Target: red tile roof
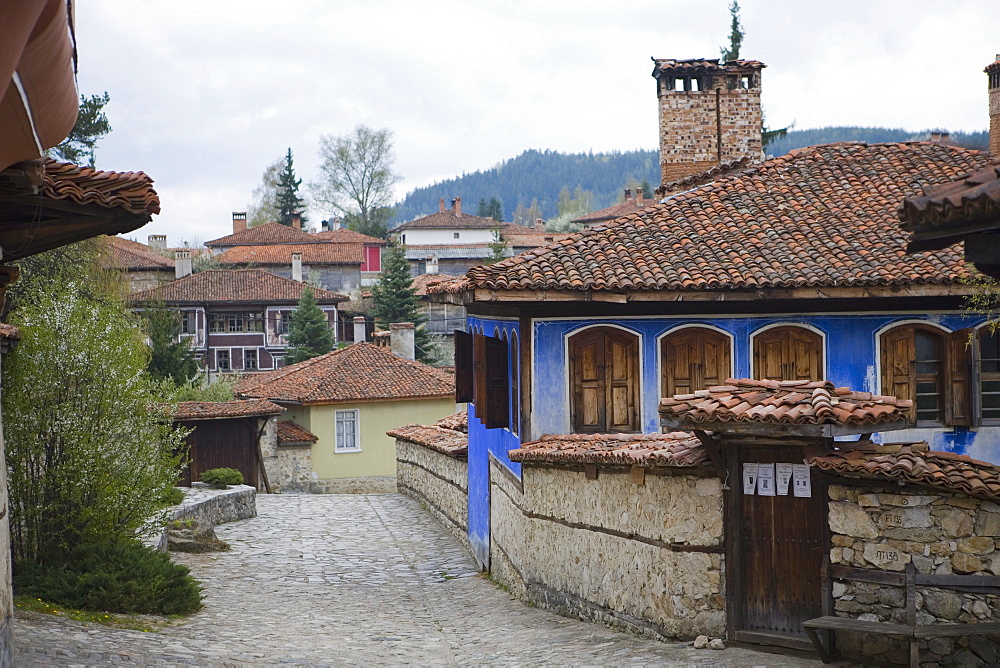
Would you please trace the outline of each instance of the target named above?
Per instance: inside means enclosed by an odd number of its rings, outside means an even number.
[[[44,197],[57,200],[64,199],[80,204],[92,204],[111,209],[120,209],[133,214],[158,214],[160,210],[159,198],[152,186],[153,180],[143,172],[122,172],[102,171],[45,158],[42,161],[42,185],[40,194]]]
[[[438,420],[434,425],[440,427],[447,429],[464,433],[468,433],[468,413],[466,409],[457,413]]]
[[[273,371],[253,375],[241,380],[236,387],[237,395],[266,398],[276,401],[292,401],[307,404],[320,404],[444,397],[454,393],[454,377],[447,373],[413,360],[408,360],[393,354],[389,349],[365,342],[359,342],[318,357]]]
[[[490,229],[503,225],[490,218],[486,218],[464,213],[456,217],[454,210],[446,210],[403,223],[393,228],[393,232],[404,231],[410,229]]]
[[[902,229],[913,232],[915,238],[932,238],[943,237],[935,243],[923,244],[922,249],[942,248],[954,243],[956,233],[1000,227],[1000,165],[992,165],[987,168],[955,181],[926,187],[921,194],[905,198],[899,208]]]
[[[738,174],[744,171],[749,167],[760,162],[759,159],[749,156],[739,158],[728,161],[705,170],[659,186],[656,191],[656,198],[659,199],[669,194],[673,194],[712,182],[723,176]]]
[[[103,266],[122,269],[129,271],[154,270],[163,270],[174,271],[174,261],[157,253],[144,244],[119,237],[109,237],[107,250],[102,259]]]
[[[171,415],[176,420],[182,420],[186,421],[195,420],[238,418],[277,415],[284,411],[285,409],[269,401],[261,399],[251,399],[220,402],[210,402],[186,401],[177,403]]]
[[[20,339],[21,335],[19,328],[13,325],[5,323],[0,323],[0,339],[7,339],[16,340]]]
[[[240,270],[212,270],[193,274],[156,288],[135,293],[130,297],[134,302],[161,301],[168,303],[209,302],[284,303],[298,303],[307,284],[284,278],[260,269]],[[319,304],[329,304],[347,300],[347,296],[317,288],[310,288]]]
[[[413,278],[412,284],[417,296],[425,296],[428,292],[428,286],[446,283],[450,283],[464,280],[460,277],[443,274],[422,274]]]
[[[591,224],[599,222],[613,220],[629,214],[641,211],[647,207],[658,203],[657,199],[646,199],[638,200],[630,198],[606,208],[586,214],[573,220],[574,223]]]
[[[282,420],[277,422],[277,441],[278,445],[296,445],[310,443],[314,443],[318,441],[318,437],[302,427],[289,420]]]
[[[319,232],[310,235],[313,239],[322,241],[340,243],[358,243],[372,245],[388,245],[385,240],[373,237],[345,228],[338,228],[338,229]]]
[[[204,245],[208,247],[221,246],[255,245],[291,243],[308,243],[314,240],[315,235],[275,222],[270,222],[252,228],[206,242]]]
[[[837,388],[828,381],[728,379],[725,385],[715,386],[689,394],[677,395],[660,399],[660,417],[681,419],[684,428],[699,429],[699,424],[709,422],[789,424],[804,425],[854,425],[875,427],[907,419],[912,402],[891,397],[852,391],[848,388]]]
[[[507,452],[513,462],[538,462],[576,464],[628,465],[678,467],[696,467],[708,464],[708,456],[699,439],[688,432],[672,432],[668,433],[640,435],[630,434],[587,434],[547,435],[538,440],[525,443],[520,448]]]
[[[535,248],[563,240],[569,237],[570,233],[540,232],[532,228],[513,223],[502,223],[501,228],[502,239],[515,249],[526,249]]]
[[[360,265],[364,262],[364,246],[358,243],[327,243],[264,245],[241,245],[230,248],[217,256],[217,260],[221,266],[249,264],[291,266],[291,252],[301,252],[303,264]]]
[[[850,477],[890,480],[916,484],[988,499],[1000,499],[1000,467],[962,455],[927,450],[926,443],[918,444],[900,444],[897,452],[883,452],[896,449],[894,445],[854,449],[806,459],[806,463],[819,469]]]
[[[406,425],[386,432],[391,437],[426,447],[451,457],[462,458],[467,457],[468,439],[465,433],[437,426],[417,425]]]
[[[881,144],[841,143],[801,149],[701,187],[671,197],[664,202],[621,219],[613,225],[586,230],[554,244],[469,271],[467,287],[494,290],[713,290],[799,287],[934,284],[951,284],[966,276],[961,248],[911,255],[905,250],[906,234],[899,226],[896,211],[901,200],[926,186],[946,182],[984,167],[990,159],[985,153],[932,143]]]
[[[661,72],[669,74],[686,75],[721,72],[729,70],[737,71],[748,70],[757,70],[767,67],[762,62],[754,60],[744,60],[722,61],[718,59],[661,59],[653,58],[654,64],[654,76]]]

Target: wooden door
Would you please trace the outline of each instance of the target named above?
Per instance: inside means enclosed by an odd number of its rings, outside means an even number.
[[[727,555],[734,579],[729,588],[730,608],[733,612],[732,627],[738,640],[809,649],[809,642],[801,624],[806,620],[822,615],[820,570],[826,549],[826,491],[820,480],[812,479],[811,498],[795,497],[791,484],[787,495],[766,496],[744,494],[741,484],[744,463],[803,463],[802,446],[759,446],[741,445],[730,454],[730,522]]]
[[[686,394],[697,390],[724,383],[731,371],[730,343],[728,337],[721,333],[707,328],[689,328],[666,336],[661,341],[661,365],[662,369],[661,396],[669,397],[678,394]]]
[[[588,330],[570,338],[571,394],[572,398],[571,419],[574,432],[583,433],[635,432],[638,428],[637,394],[638,380],[638,337],[614,328],[601,327]]]
[[[257,440],[257,420],[253,418],[204,420],[178,423],[194,430],[185,439],[190,447],[189,454],[190,462],[185,477],[188,482],[199,480],[202,473],[213,468],[226,467],[238,470],[243,474],[245,485],[257,486],[259,478],[259,468],[256,454]]]
[[[785,326],[768,330],[754,337],[754,374],[757,379],[780,380],[823,380],[824,372],[823,341],[820,335],[803,327]]]

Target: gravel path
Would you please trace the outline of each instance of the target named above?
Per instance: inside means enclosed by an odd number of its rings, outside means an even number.
[[[218,536],[233,546],[229,552],[200,555],[176,555],[204,585],[206,606],[201,612],[157,632],[122,630],[39,615],[17,617],[15,624],[16,661],[18,666],[291,664],[295,665],[474,664],[673,665],[820,666],[820,662],[735,648],[722,651],[694,650],[685,644],[647,640],[525,606],[479,574],[471,557],[411,498],[389,495],[258,495],[258,518],[216,527]]]

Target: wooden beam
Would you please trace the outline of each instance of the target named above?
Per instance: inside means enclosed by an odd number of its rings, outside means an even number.
[[[725,469],[722,458],[720,443],[707,434],[705,431],[695,430],[694,433],[705,448],[714,469],[721,481],[725,479]]]
[[[908,420],[901,420],[874,425],[802,424],[752,422],[709,421],[695,422],[681,417],[662,417],[660,426],[665,431],[679,430],[684,431],[701,430],[730,435],[794,436],[813,438],[826,438],[866,433],[875,427],[880,431],[889,431],[908,428],[910,424]]]

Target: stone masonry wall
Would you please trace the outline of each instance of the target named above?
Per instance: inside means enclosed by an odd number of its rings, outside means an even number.
[[[308,492],[316,494],[387,494],[396,492],[396,476],[367,476],[369,477],[324,479],[312,478],[308,486]]]
[[[719,480],[705,477],[645,475],[644,484],[632,483],[628,469],[600,468],[597,480],[588,479],[581,470],[523,465],[523,494],[513,477],[494,463],[491,472],[491,573],[495,579],[529,602],[568,615],[632,630],[651,637],[691,637],[701,634],[720,636],[725,633],[722,497]]]
[[[424,503],[429,512],[451,532],[460,542],[468,547],[468,481],[467,462],[463,459],[454,458],[422,446],[397,439],[396,443],[397,475],[397,491]]]
[[[189,490],[185,490],[185,497],[183,502],[172,508],[168,514],[168,522],[177,520],[194,519],[212,526],[229,522],[256,517],[256,488],[246,485],[235,485],[222,490],[212,488],[206,484],[195,482]],[[151,545],[160,550],[166,550],[166,527],[161,533],[153,538]]]
[[[956,494],[895,487],[854,487],[830,485],[829,523],[831,532],[831,564],[900,572],[912,561],[917,573],[1000,575],[1000,505]],[[1000,620],[1000,596],[959,592],[945,588],[916,586],[917,624],[926,625],[938,623],[973,623]],[[905,623],[905,592],[903,587],[834,580],[833,592],[836,615],[875,621]],[[978,665],[1000,663],[1000,644],[977,635],[963,638],[937,638],[921,644],[921,661],[952,665]],[[903,641],[876,634],[837,634],[838,649],[846,655],[906,663],[907,647]]]

